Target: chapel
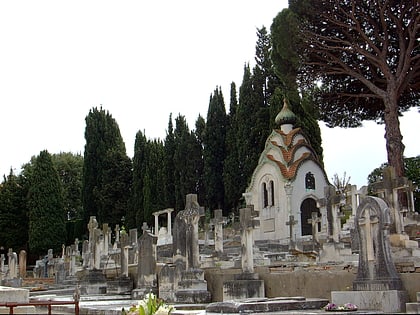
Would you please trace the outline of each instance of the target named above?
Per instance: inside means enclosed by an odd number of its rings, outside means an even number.
[[[259,228],[254,229],[254,240],[291,240],[311,238],[314,231],[310,219],[317,218],[317,232],[327,231],[327,219],[326,208],[319,205],[319,201],[324,199],[324,190],[329,184],[326,173],[308,139],[300,128],[293,127],[298,118],[290,109],[286,99],[282,109],[275,118],[276,127],[267,138],[264,149],[260,156],[258,164],[253,173],[251,181],[244,195],[247,205],[252,205],[260,223]]]

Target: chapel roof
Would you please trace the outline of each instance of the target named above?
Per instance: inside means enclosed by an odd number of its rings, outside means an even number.
[[[281,110],[277,115],[275,119],[275,123],[279,126],[283,125],[284,124],[292,124],[296,123],[297,119],[297,116],[293,113],[289,107],[287,99],[285,97],[283,107]]]

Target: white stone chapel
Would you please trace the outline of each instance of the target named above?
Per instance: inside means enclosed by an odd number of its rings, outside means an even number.
[[[260,227],[254,230],[254,240],[290,240],[291,235],[293,240],[305,238],[312,238],[313,231],[311,220],[313,212],[317,213],[317,226],[318,232],[327,231],[327,217],[325,207],[318,208],[319,201],[324,198],[324,188],[329,185],[326,173],[308,140],[300,128],[294,128],[297,118],[295,114],[290,110],[286,99],[283,108],[276,117],[275,122],[279,129],[274,129],[267,139],[264,150],[260,156],[258,164],[254,172],[249,186],[244,194],[247,205],[253,205],[254,209],[258,214],[258,218],[260,222]]]

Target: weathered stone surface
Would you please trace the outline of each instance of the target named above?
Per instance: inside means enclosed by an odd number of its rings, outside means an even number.
[[[394,313],[405,312],[406,306],[407,301],[408,303],[408,296],[406,291],[390,290],[384,291],[341,291],[331,292],[331,299],[334,303],[339,305],[347,303],[352,303],[358,306],[358,310],[374,310],[381,311],[387,313]]]
[[[215,313],[248,313],[255,312],[259,313],[266,312],[273,312],[295,310],[300,310],[319,309],[328,303],[328,299],[306,299],[302,297],[279,297],[281,298],[269,299],[264,298],[262,299],[253,299],[238,301],[228,301],[212,303],[206,307],[206,312]]]
[[[0,303],[14,302],[21,303],[28,303],[29,301],[29,290],[25,289],[18,288],[14,288],[2,286],[0,286]]]

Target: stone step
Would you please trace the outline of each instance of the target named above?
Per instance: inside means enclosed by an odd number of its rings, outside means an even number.
[[[420,303],[416,302],[409,302],[411,303],[406,303],[406,313],[409,314],[420,314]]]

